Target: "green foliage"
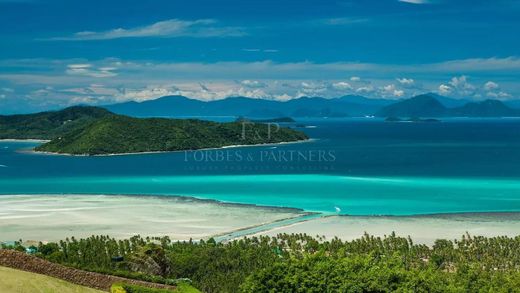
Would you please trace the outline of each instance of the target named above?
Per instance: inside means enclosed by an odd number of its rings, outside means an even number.
[[[73,131],[86,127],[87,125],[100,118],[112,115],[110,112],[102,108],[82,106],[75,106],[59,111],[54,111],[31,114],[4,116],[0,115],[0,139],[52,139]]]
[[[253,237],[219,244],[212,240],[197,242],[173,242],[168,238],[142,238],[137,236],[126,240],[116,240],[102,235],[79,240],[72,238],[58,243],[40,244],[37,255],[55,262],[88,270],[121,275],[126,277],[171,284],[180,284],[180,278],[189,278],[195,286],[205,292],[413,292],[516,292],[520,285],[520,237],[471,237],[467,235],[456,241],[439,240],[431,247],[414,243],[411,239],[392,235],[382,238],[366,235],[360,239],[345,241],[336,238],[328,240],[303,234],[281,234],[276,237]],[[112,261],[114,256],[123,256],[123,262]]]
[[[176,284],[177,287],[175,291],[177,293],[199,293],[202,291],[200,291],[194,287],[187,283],[183,282],[180,282]]]
[[[247,121],[241,122],[222,123],[190,119],[171,119],[155,118],[143,119],[114,114],[102,108],[82,106],[76,106],[57,111],[45,112],[33,114],[4,116],[0,116],[0,139],[46,139],[51,141],[35,148],[39,151],[84,155],[94,155],[120,153],[151,152],[164,151],[193,150],[208,148],[216,148],[233,145],[246,145],[295,141],[308,139],[304,133],[294,130],[273,125]]]
[[[127,293],[125,289],[124,289],[122,284],[116,283],[118,284],[113,284],[110,289],[110,293]]]
[[[127,284],[123,284],[122,286],[126,293],[169,293],[178,292],[176,291],[175,291],[163,289],[149,288],[135,285]]]
[[[183,282],[179,282],[176,286],[175,290],[160,289],[144,287],[130,284],[122,283],[117,283],[112,285],[110,291],[112,293],[200,293],[200,291],[188,284]]]
[[[273,125],[250,123],[222,123],[190,119],[173,119],[151,118],[145,119],[116,115],[110,115],[94,122],[83,128],[77,129],[38,147],[38,151],[73,154],[84,154],[93,155],[119,153],[152,152],[161,151],[195,150],[206,148],[215,148],[233,145],[246,145],[304,140],[308,137],[301,132],[286,128],[279,128]]]

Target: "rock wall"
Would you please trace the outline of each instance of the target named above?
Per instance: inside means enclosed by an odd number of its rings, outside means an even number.
[[[0,249],[0,266],[3,266],[30,272],[46,275],[67,281],[76,284],[102,290],[109,291],[112,284],[121,282],[152,288],[171,289],[175,289],[175,287],[166,285],[147,282],[130,279],[109,275],[85,271],[50,262],[46,260],[20,252],[12,250]]]

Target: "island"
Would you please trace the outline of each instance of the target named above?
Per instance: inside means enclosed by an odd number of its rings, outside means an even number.
[[[27,139],[50,140],[76,130],[81,129],[98,119],[111,115],[113,114],[104,108],[81,106],[74,106],[57,111],[52,111],[30,114],[8,115],[0,115],[0,139]]]
[[[387,117],[385,120],[385,122],[411,122],[415,123],[432,122],[441,122],[441,120],[433,118],[427,118],[413,117],[406,119],[401,118],[397,117]]]
[[[25,115],[5,116],[0,116],[0,139],[44,139],[49,141],[35,148],[36,152],[77,155],[99,155],[194,150],[242,145],[251,145],[301,141],[309,139],[303,132],[287,128],[262,123],[246,122],[233,122],[223,123],[193,119],[141,118],[137,118],[115,114],[104,109],[95,107],[80,106],[65,109],[60,111],[48,112]]]
[[[292,123],[296,122],[293,118],[289,117],[282,117],[267,119],[251,119],[244,117],[241,116],[236,119],[235,122],[246,122],[265,123]]]

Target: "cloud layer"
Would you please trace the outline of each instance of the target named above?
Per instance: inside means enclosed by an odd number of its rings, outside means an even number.
[[[237,27],[221,26],[215,19],[201,19],[192,21],[176,19],[160,21],[146,26],[131,28],[118,28],[105,31],[86,31],[78,32],[71,36],[63,37],[54,37],[49,40],[66,40],[71,41],[94,40],[104,40],[124,38],[160,37],[212,37],[236,37],[245,35],[245,31],[241,28]]]
[[[73,59],[69,60],[54,60],[40,59],[0,61],[0,98],[6,106],[6,101],[43,108],[52,106],[59,107],[82,103],[97,105],[131,100],[140,101],[157,98],[166,95],[183,95],[204,100],[220,99],[231,96],[286,100],[302,96],[337,97],[352,94],[376,98],[399,99],[427,92],[434,92],[452,97],[478,100],[492,98],[505,100],[520,97],[520,86],[513,81],[520,73],[520,60],[516,57],[502,58],[456,60],[430,64],[400,65],[349,62],[327,63],[300,62],[294,63],[278,63],[270,61],[254,62],[176,63],[157,63],[114,59],[92,60]],[[11,70],[23,68],[23,73]]]
[[[415,4],[427,4],[431,2],[427,0],[399,0],[397,1],[406,3]]]

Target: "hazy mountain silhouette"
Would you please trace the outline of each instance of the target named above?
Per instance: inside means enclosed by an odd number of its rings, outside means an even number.
[[[115,113],[139,117],[162,116],[233,116],[256,117],[280,117],[284,116],[295,117],[338,117],[371,115],[380,108],[394,101],[383,99],[371,99],[359,96],[345,96],[340,98],[330,99],[318,97],[303,97],[286,101],[279,101],[241,97],[234,97],[213,101],[202,101],[181,96],[166,96],[158,99],[141,102],[127,102],[105,106],[105,108]]]
[[[438,96],[433,94],[424,94],[400,101],[384,107],[376,113],[376,116],[383,117],[497,117],[520,116],[520,111],[509,107],[501,101],[495,100],[487,100],[480,102],[468,102],[461,106],[455,107],[447,107],[438,100]]]

